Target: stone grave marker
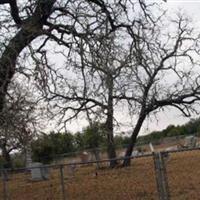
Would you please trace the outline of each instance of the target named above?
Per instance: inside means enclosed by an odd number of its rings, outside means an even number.
[[[31,180],[35,181],[48,180],[49,178],[49,169],[42,164],[43,163],[36,162],[34,163],[32,163],[30,167],[32,168],[30,168],[31,174]]]
[[[75,176],[76,169],[77,171],[77,165],[76,167],[75,161],[71,161],[73,162],[71,164],[67,166],[67,175],[70,179],[71,178]]]
[[[82,163],[86,163],[89,162],[89,154],[85,151],[81,153],[80,158]]]

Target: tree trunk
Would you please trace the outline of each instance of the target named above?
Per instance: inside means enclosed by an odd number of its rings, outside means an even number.
[[[116,154],[114,141],[113,130],[113,80],[112,76],[108,76],[107,78],[108,96],[108,100],[107,119],[105,124],[105,128],[107,136],[107,150],[109,159],[114,159],[116,158]],[[110,162],[110,167],[112,168],[116,166],[117,165],[117,161],[113,160],[111,161]]]
[[[130,157],[132,155],[133,149],[135,145],[137,138],[138,135],[144,121],[146,117],[146,115],[145,114],[141,114],[141,116],[140,116],[133,132],[130,139],[131,139],[130,143],[127,148],[125,155],[125,157]],[[130,158],[125,158],[123,164],[124,168],[126,166],[130,166],[131,160]]]
[[[116,154],[114,141],[113,132],[113,124],[111,122],[111,118],[109,117],[106,122],[106,128],[105,126],[107,137],[107,151],[109,159],[114,159],[116,158]],[[117,162],[118,161],[113,160],[111,161],[110,162],[110,167],[112,168],[116,166]]]
[[[10,82],[15,72],[16,66],[16,61],[18,56],[23,49],[32,41],[38,36],[40,31],[39,32],[37,28],[35,31],[33,31],[34,27],[30,31],[24,28],[19,31],[15,36],[9,43],[5,50],[0,59],[0,111],[2,111],[4,103],[5,97],[7,91],[8,85]]]
[[[4,164],[4,168],[12,168],[12,163],[10,155],[10,152],[7,150],[6,145],[2,145],[1,147],[2,151],[2,156],[5,162]]]
[[[46,0],[44,1],[39,1],[34,14],[33,15],[33,16],[28,18],[27,20],[28,21],[23,23],[20,28],[21,28],[16,34],[10,41],[8,45],[6,47],[0,59],[0,113],[2,110],[4,105],[5,97],[7,92],[8,86],[11,80],[15,73],[16,67],[16,62],[17,58],[23,49],[34,40],[34,39],[43,34],[42,32],[42,28],[47,19],[51,13],[51,10],[56,0]]]

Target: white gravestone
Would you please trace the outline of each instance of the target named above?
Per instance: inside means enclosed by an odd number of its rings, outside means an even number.
[[[82,163],[86,163],[89,162],[89,156],[88,152],[85,151],[81,153],[80,158]]]
[[[32,163],[31,166],[30,171],[31,169],[31,176],[32,180],[36,181],[45,180],[49,179],[49,169],[42,164],[43,163],[35,162],[37,163]]]
[[[153,143],[149,143],[149,146],[152,153],[156,151],[155,150],[152,144]]]
[[[77,165],[76,167],[75,161],[71,161],[73,162],[71,164],[67,166],[67,173],[68,177],[74,177],[75,175],[76,169],[77,171]]]

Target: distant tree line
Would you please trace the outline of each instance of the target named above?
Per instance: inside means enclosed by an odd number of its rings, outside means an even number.
[[[192,119],[188,122],[183,125],[176,125],[178,126],[173,125],[169,125],[167,128],[160,131],[154,131],[147,135],[139,137],[138,140],[137,144],[147,144],[151,142],[157,143],[158,142],[162,139],[167,137],[182,136],[192,135],[199,136],[200,134],[200,118],[196,118],[198,119]]]
[[[79,151],[95,149],[95,148],[106,149],[106,135],[103,128],[103,124],[97,123],[97,122],[85,128],[82,132],[78,132],[74,134],[67,132],[63,133],[59,132],[58,133],[52,132],[49,134],[42,134],[38,139],[34,141],[32,146],[33,150],[33,159],[37,161],[41,161],[42,162],[47,163],[51,161],[57,157],[59,159],[59,155],[71,153]],[[166,128],[160,131],[154,131],[147,135],[138,137],[137,146],[150,143],[150,142],[157,143],[162,139],[168,137],[194,135],[199,136],[200,132],[200,118],[192,119],[184,125],[170,125]],[[125,148],[129,143],[130,138],[121,134],[115,135],[114,139],[116,144],[116,147],[121,148]]]
[[[74,134],[68,131],[66,132],[50,132],[49,134],[45,133],[40,134],[37,138],[32,141],[32,155],[33,161],[41,162],[45,164],[50,164],[53,160],[61,158],[65,155],[66,156],[73,156],[75,152],[99,149],[102,150],[103,148],[106,152],[107,144],[106,135],[103,124],[95,122],[85,128],[80,132]],[[193,135],[200,136],[200,118],[196,119],[192,119],[184,125],[170,125],[166,128],[160,131],[154,131],[147,135],[143,136],[139,136],[137,142],[136,146],[140,146],[151,142],[155,144],[160,142],[163,139],[167,137],[182,136]],[[114,135],[114,140],[117,148],[126,148],[129,143],[130,138],[122,134]],[[13,167],[24,165],[17,154],[13,156],[14,163]],[[0,161],[0,165],[6,162],[4,160],[1,156]]]
[[[33,160],[45,163],[48,163],[55,159],[59,159],[63,155],[65,154],[69,156],[76,152],[87,150],[104,149],[106,150],[107,144],[106,135],[103,124],[96,122],[95,122],[83,129],[83,130],[84,131],[73,134],[69,132],[52,132],[49,134],[42,133],[37,139],[32,142],[32,146]],[[118,135],[114,137],[116,144],[119,148],[124,147],[127,143],[128,145],[128,137],[125,137],[121,135]]]

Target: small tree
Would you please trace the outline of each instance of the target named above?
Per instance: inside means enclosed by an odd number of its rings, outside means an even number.
[[[92,122],[91,124],[84,129],[83,128],[83,133],[85,140],[86,148],[94,149],[96,148],[100,148],[104,143],[105,145],[106,133],[105,135],[104,125],[100,123],[96,122]]]
[[[106,143],[106,133],[104,127],[104,125],[97,122],[94,122],[89,125],[91,126],[86,127],[83,131],[84,136],[86,145],[86,148],[90,148],[95,157],[96,161],[100,160],[100,154],[99,156],[100,151],[100,147],[102,147],[102,145]],[[98,168],[100,167],[98,162],[97,164]]]
[[[39,161],[43,163],[49,163],[56,158],[58,158],[63,155],[61,154],[71,153],[75,151],[75,139],[73,135],[71,133],[67,132],[63,133],[57,132],[58,133],[52,132],[49,134],[41,133],[43,134],[39,135],[37,139],[32,142],[33,155],[33,159],[36,161]]]

